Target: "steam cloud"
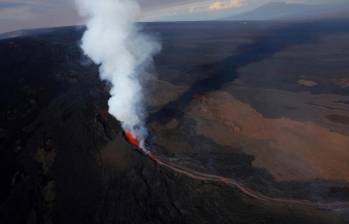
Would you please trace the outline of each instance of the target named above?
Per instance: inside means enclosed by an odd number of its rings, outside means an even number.
[[[109,113],[121,122],[124,129],[131,131],[141,142],[146,138],[147,133],[144,122],[143,97],[141,84],[139,80],[140,75],[144,74],[147,67],[152,62],[152,58],[160,49],[160,45],[149,36],[141,32],[139,27],[136,22],[140,12],[140,8],[136,1],[132,0],[76,0],[77,5],[80,13],[86,20],[86,25],[87,29],[83,36],[81,47],[86,55],[90,57],[96,64],[100,65],[100,76],[102,80],[106,80],[111,83],[112,87],[110,92],[111,96],[108,103],[109,107]]]

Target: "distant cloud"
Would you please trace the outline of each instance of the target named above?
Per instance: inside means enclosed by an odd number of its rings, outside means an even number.
[[[286,3],[295,4],[304,4],[305,3],[304,0],[289,0],[285,2],[288,2]]]
[[[200,21],[203,17],[210,18],[210,14],[218,14],[222,11],[227,11],[230,9],[239,8],[243,6],[243,2],[251,0],[199,0],[195,1],[174,1],[170,4],[159,5],[159,7],[151,8],[147,10],[143,13],[143,21],[170,20],[189,20],[199,18]]]
[[[232,8],[241,7],[242,5],[242,0],[218,0],[213,2],[208,6],[209,10],[223,10]]]
[[[348,0],[138,0],[143,10],[141,20],[146,21],[168,21],[191,20],[204,20],[222,18],[226,16],[244,12],[251,10],[270,2],[306,3],[307,4],[321,4],[325,3],[329,4],[344,3],[348,3]],[[77,24],[80,21],[74,8],[74,0],[0,0],[0,33],[14,30],[41,27],[67,25]]]
[[[52,5],[56,2],[56,3],[60,1],[55,1],[39,0],[10,0],[12,1],[6,0],[0,0],[0,7],[4,5],[22,5],[37,6],[41,6],[39,7]]]
[[[22,29],[28,29],[41,27],[62,26],[66,25],[75,24],[78,20],[76,13],[72,4],[72,0],[9,0],[0,0],[0,33],[12,31]]]
[[[20,6],[6,7],[0,8],[0,20],[4,21],[7,20],[13,20],[17,21],[30,19],[31,18],[35,16],[32,10],[32,7],[24,5],[18,5]]]

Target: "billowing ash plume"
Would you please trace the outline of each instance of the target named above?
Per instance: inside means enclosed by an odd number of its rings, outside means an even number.
[[[135,22],[140,12],[140,8],[136,1],[132,0],[76,0],[77,5],[80,13],[86,20],[86,25],[87,29],[83,36],[81,46],[85,54],[91,58],[96,64],[100,65],[100,78],[111,83],[112,87],[110,92],[111,96],[109,103],[109,112],[122,123],[124,129],[131,131],[142,142],[146,137],[146,130],[144,126],[144,117],[142,101],[142,87],[139,80],[139,76],[143,74],[148,65],[152,62],[152,56],[160,50],[159,44],[150,37],[142,33],[140,29]]]

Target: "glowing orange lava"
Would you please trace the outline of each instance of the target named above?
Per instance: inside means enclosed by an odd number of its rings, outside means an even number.
[[[137,147],[138,149],[139,145],[139,141],[135,135],[130,131],[128,130],[124,130],[124,134],[125,138],[129,144],[130,144]]]

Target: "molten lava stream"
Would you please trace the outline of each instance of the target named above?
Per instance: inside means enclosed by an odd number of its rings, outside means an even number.
[[[130,131],[128,130],[124,130],[124,134],[125,138],[129,144],[130,144],[138,148],[139,148],[139,143],[140,143],[136,136]]]
[[[130,131],[126,129],[125,129],[123,133],[126,140],[129,144],[137,148],[137,150],[138,150],[143,153],[149,158],[153,161],[157,163],[158,164],[164,164],[158,157],[151,153],[151,152],[140,146],[140,142],[134,134]]]

